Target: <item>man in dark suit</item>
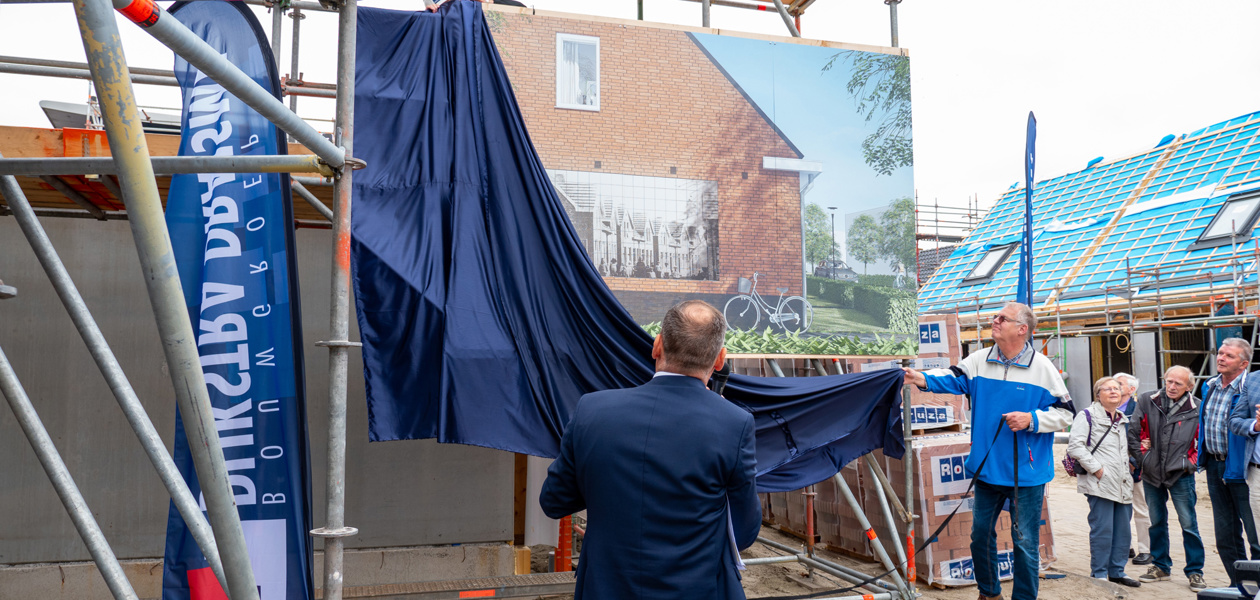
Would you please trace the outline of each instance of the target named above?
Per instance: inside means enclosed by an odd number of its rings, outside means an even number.
[[[755,486],[754,417],[705,388],[710,375],[725,363],[725,324],[721,311],[699,300],[676,304],[666,315],[652,349],[657,371],[652,381],[633,389],[599,391],[582,396],[562,439],[561,454],[551,466],[540,496],[542,510],[555,519],[586,509],[588,524],[577,572],[576,599],[638,598],[744,599],[733,543],[743,550],[755,541],[762,518]]]

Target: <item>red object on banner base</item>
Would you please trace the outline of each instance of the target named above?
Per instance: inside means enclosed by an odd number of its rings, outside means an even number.
[[[908,558],[907,563],[907,580],[911,585],[915,580],[916,575],[915,558],[914,533],[913,529],[909,529],[907,536],[907,554]]]
[[[559,535],[558,544],[555,553],[555,572],[567,572],[571,571],[572,532],[572,516],[566,516],[561,519],[559,523]]]

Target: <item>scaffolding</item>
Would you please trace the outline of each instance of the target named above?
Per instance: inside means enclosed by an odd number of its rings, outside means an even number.
[[[1185,258],[1161,262],[1147,266],[1134,266],[1127,258],[1125,268],[1115,276],[1083,290],[1079,285],[1056,285],[1047,296],[1035,297],[1033,310],[1040,324],[1033,338],[1040,341],[1038,350],[1050,357],[1062,371],[1066,370],[1065,340],[1070,338],[1123,336],[1122,354],[1131,351],[1135,333],[1153,332],[1157,339],[1157,377],[1162,378],[1169,367],[1189,361],[1177,361],[1178,356],[1209,357],[1219,345],[1217,329],[1230,326],[1251,327],[1250,342],[1253,347],[1260,342],[1260,239],[1241,244],[1235,239],[1228,254],[1207,258]],[[977,343],[986,338],[991,319],[1010,298],[970,296],[952,310],[964,332],[963,341]],[[1208,341],[1205,349],[1170,348],[1170,333],[1186,331],[1205,333]],[[1198,382],[1216,375],[1214,361],[1204,359],[1194,377]],[[1105,372],[1114,372],[1109,356]]]
[[[272,55],[281,56],[283,15],[292,17],[291,72],[281,82],[288,107],[150,0],[72,0],[88,62],[80,63],[0,55],[0,72],[91,80],[98,96],[89,120],[103,129],[111,150],[109,157],[0,158],[0,213],[14,216],[75,325],[222,588],[235,600],[256,600],[259,596],[234,500],[195,341],[179,281],[156,176],[186,173],[291,173],[292,190],[323,220],[297,220],[299,226],[330,227],[334,238],[329,340],[314,344],[328,349],[329,410],[325,525],[309,533],[324,540],[323,599],[340,600],[344,585],[344,540],[358,531],[345,523],[345,483],[347,367],[350,350],[361,344],[349,340],[351,186],[354,170],[367,166],[353,156],[353,119],[357,0],[288,1],[243,0],[272,10]],[[128,220],[133,235],[206,508],[204,517],[83,299],[38,219],[43,216]],[[178,86],[172,71],[128,68],[112,7],[301,144],[307,153],[294,155],[201,157],[151,156],[132,84]],[[50,438],[6,355],[0,349],[0,387],[115,599],[137,597]],[[886,522],[893,524],[890,501],[906,527],[906,547],[894,536],[896,563],[878,539],[870,538],[886,574],[877,578],[815,556],[812,541],[801,551],[759,537],[760,542],[791,552],[790,556],[745,561],[749,564],[794,561],[855,583],[867,599],[915,598],[913,515],[898,502],[891,484],[867,454],[865,461],[882,485],[878,490]],[[300,24],[305,12],[330,12],[338,14],[337,72],[335,85],[303,81],[299,67]],[[794,37],[799,36],[800,17],[815,0],[692,0],[702,4],[703,25],[708,27],[710,4],[766,11],[772,5]],[[467,580],[460,589],[556,593],[571,589],[572,580],[519,575],[514,582]],[[336,99],[334,134],[329,139],[296,114],[298,96]],[[40,179],[78,207],[33,206],[17,177]],[[105,210],[65,180],[67,176],[90,177],[126,210]],[[453,588],[418,585],[388,591],[416,596],[449,594]],[[869,530],[863,509],[841,477],[835,477],[847,501]],[[897,6],[901,0],[884,0],[890,8],[892,46],[897,47]],[[908,390],[903,392],[904,434],[909,447],[911,420]],[[908,506],[913,500],[913,468],[907,460],[905,491]],[[63,3],[68,0],[2,0],[7,4]],[[16,293],[0,282],[0,300]],[[828,372],[820,360],[814,363],[819,375]]]

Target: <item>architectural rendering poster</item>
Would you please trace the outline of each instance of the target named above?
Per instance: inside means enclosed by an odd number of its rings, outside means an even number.
[[[795,333],[803,337],[856,337],[844,353],[913,354],[917,328],[909,59],[888,49],[775,41],[668,29],[630,21],[538,14],[508,10],[486,12],[532,139],[591,260],[620,301],[642,325],[659,321],[667,308],[681,299],[701,298],[724,310],[731,327],[753,332]],[[910,340],[890,353],[889,340]]]

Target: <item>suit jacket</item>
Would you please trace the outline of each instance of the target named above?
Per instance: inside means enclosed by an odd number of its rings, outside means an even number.
[[[587,528],[577,572],[576,599],[634,598],[639,599],[744,599],[728,531],[728,512],[739,548],[751,546],[760,530],[761,510],[755,487],[755,429],[752,415],[710,391],[696,378],[684,376],[659,376],[637,388],[596,392],[582,396],[561,441],[561,454],[550,467],[540,495],[540,506],[549,517],[558,518],[587,509]]]

